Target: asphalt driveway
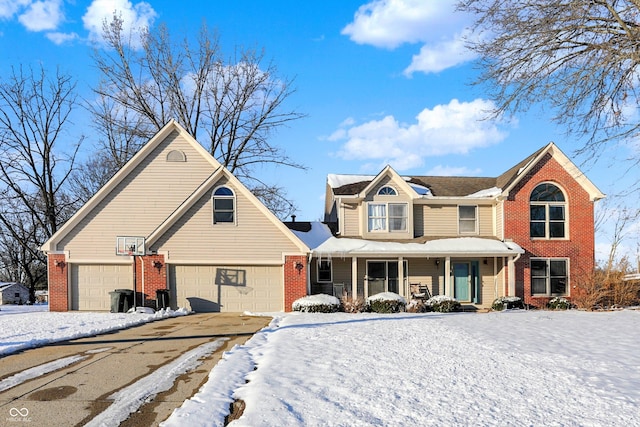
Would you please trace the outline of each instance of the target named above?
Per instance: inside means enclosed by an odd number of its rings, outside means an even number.
[[[0,425],[21,425],[25,422],[39,426],[83,426],[114,404],[113,394],[138,382],[193,349],[220,339],[220,347],[212,353],[202,358],[199,367],[176,377],[171,387],[144,404],[120,425],[125,426],[147,426],[156,425],[168,417],[174,409],[197,392],[224,351],[244,342],[270,322],[271,318],[247,316],[239,314],[214,313],[174,317],[107,334],[49,345],[0,358],[0,380],[21,375],[30,369],[61,360],[78,360],[68,365],[26,381],[0,392]]]

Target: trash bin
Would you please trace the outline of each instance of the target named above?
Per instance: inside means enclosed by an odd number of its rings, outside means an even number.
[[[133,290],[125,289],[117,289],[114,291],[109,293],[111,297],[111,313],[118,313],[127,312],[133,305],[133,300],[134,294]]]
[[[163,309],[170,308],[170,301],[169,290],[165,289],[159,289],[157,290],[156,291],[156,302],[157,310]]]

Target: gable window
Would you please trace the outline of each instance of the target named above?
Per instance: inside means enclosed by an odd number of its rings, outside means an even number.
[[[317,267],[317,282],[332,282],[332,264],[330,259],[325,260],[319,259]]]
[[[560,239],[566,237],[566,203],[564,194],[559,187],[550,183],[544,183],[537,186],[530,195],[530,235],[532,238],[553,239]]]
[[[408,206],[406,203],[370,203],[368,206],[368,229],[370,232],[385,231],[389,231],[394,232],[407,230]]]
[[[566,259],[552,259],[536,258],[531,260],[531,293],[535,296],[566,296],[568,293],[568,271]]]
[[[221,223],[234,223],[235,219],[235,196],[232,190],[227,187],[218,187],[213,194],[213,220],[214,224]]]
[[[477,225],[477,206],[458,206],[459,228],[459,234],[477,234],[478,230]]]
[[[389,186],[385,186],[381,188],[380,189],[377,194],[380,195],[396,196],[397,194],[396,190],[393,188]]]

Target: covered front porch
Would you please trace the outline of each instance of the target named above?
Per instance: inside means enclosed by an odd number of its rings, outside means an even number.
[[[395,292],[409,299],[419,286],[426,287],[430,295],[445,295],[453,297],[463,304],[479,307],[489,307],[496,297],[515,294],[515,284],[508,281],[514,277],[513,264],[523,251],[518,245],[493,239],[473,238],[457,238],[433,240],[421,243],[382,242],[332,237],[312,252],[310,294],[323,293],[351,297],[364,298],[382,292]]]

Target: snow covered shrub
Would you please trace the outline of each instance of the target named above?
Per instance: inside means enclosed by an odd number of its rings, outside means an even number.
[[[431,298],[424,303],[430,307],[432,311],[444,313],[449,312],[457,311],[461,309],[461,304],[455,299],[451,297],[443,295],[436,295]]]
[[[368,311],[379,313],[397,313],[405,310],[406,304],[405,298],[395,293],[389,292],[384,292],[368,297],[367,300],[367,305]]]
[[[561,297],[554,297],[554,298],[550,300],[547,304],[547,308],[554,310],[566,310],[572,308],[572,304],[566,299]]]
[[[303,297],[294,301],[292,305],[292,310],[296,311],[312,313],[333,313],[338,311],[340,307],[340,301],[334,296],[323,294],[317,294]]]
[[[347,296],[343,296],[341,300],[342,310],[347,313],[360,313],[366,311],[366,304],[364,298],[354,298]]]
[[[494,311],[501,311],[505,309],[512,309],[516,308],[520,309],[524,309],[524,305],[522,299],[518,297],[512,296],[507,297],[500,297],[493,301],[491,309]]]

